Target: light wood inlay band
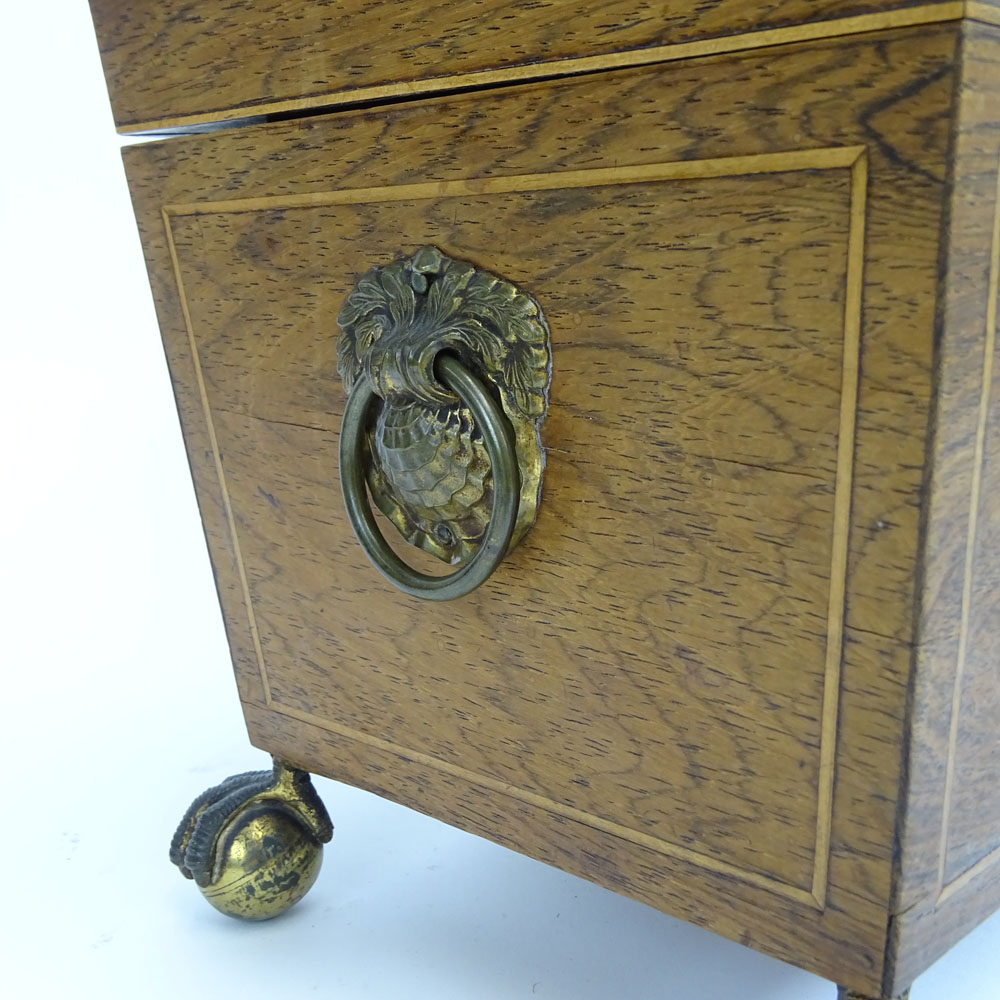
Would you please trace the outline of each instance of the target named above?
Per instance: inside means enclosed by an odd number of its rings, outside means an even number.
[[[1000,26],[1000,7],[974,0],[969,0],[965,6],[965,17],[969,19],[980,21],[984,23]]]
[[[973,471],[966,548],[958,652],[954,684],[939,858],[938,885],[938,905],[1000,859],[1000,846],[989,852],[974,865],[947,884],[945,878],[961,714],[962,686],[965,672],[972,607],[972,595],[979,507],[982,499],[982,476],[985,459],[985,443],[991,396],[994,354],[996,346],[997,302],[1000,291],[1000,167],[998,170],[993,225],[980,401],[973,461]]]
[[[867,187],[867,162],[864,147],[834,147],[758,155],[620,167],[358,189],[163,206],[162,214],[226,516],[235,552],[244,602],[268,709],[384,751],[409,758],[463,780],[585,824],[648,849],[767,890],[817,910],[825,908],[831,830],[841,668],[859,360]],[[453,197],[772,173],[820,169],[848,169],[852,172],[843,339],[843,362],[832,534],[832,549],[820,743],[820,758],[813,876],[809,888],[793,885],[655,837],[451,763],[274,701],[272,695],[206,386],[198,356],[196,339],[171,227],[173,217]]]
[[[163,207],[165,217],[236,213],[458,197],[471,197],[504,193],[555,190],[623,184],[726,177],[820,169],[853,168],[865,151],[863,146],[851,146],[707,159],[520,175],[499,176],[370,188],[353,188],[304,194],[171,204]]]
[[[181,271],[174,238],[168,214],[164,209],[163,218],[167,240],[191,354],[203,407],[224,509],[230,532],[254,650],[259,664],[266,704],[271,705],[271,695],[256,618],[250,596],[248,581],[235,523],[232,506],[223,468],[221,455],[197,348],[189,303],[184,292]]]
[[[209,124],[236,123],[249,118],[287,114],[312,109],[332,108],[340,105],[380,101],[509,83],[521,83],[553,77],[640,66],[873,32],[953,21],[968,17],[1000,25],[1000,10],[985,3],[952,1],[779,28],[592,56],[548,61],[491,70],[327,92],[306,97],[244,105],[195,114],[156,119],[119,127],[118,131],[123,134],[176,130]]]

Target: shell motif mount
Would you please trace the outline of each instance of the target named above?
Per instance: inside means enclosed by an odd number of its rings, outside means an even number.
[[[540,498],[544,459],[539,430],[547,408],[551,368],[549,331],[538,302],[510,282],[426,245],[414,254],[372,269],[355,284],[338,316],[338,371],[349,394],[359,377],[367,379],[383,403],[366,428],[368,462],[364,472],[373,501],[408,542],[451,564],[462,564],[473,555],[486,530],[492,508],[493,482],[486,450],[471,414],[434,375],[434,360],[441,351],[453,352],[491,390],[512,425],[521,484],[512,548],[534,523]]]

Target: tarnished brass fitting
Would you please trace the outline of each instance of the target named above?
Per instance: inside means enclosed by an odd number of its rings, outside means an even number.
[[[281,914],[305,896],[317,878],[322,862],[322,845],[332,839],[332,823],[311,782],[309,774],[276,760],[273,771],[250,772],[234,776],[200,795],[186,812],[171,842],[170,858],[186,878],[193,879],[208,902],[225,915],[263,921]]]

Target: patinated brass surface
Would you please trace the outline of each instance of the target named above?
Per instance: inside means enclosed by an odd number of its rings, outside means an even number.
[[[439,355],[435,365],[437,377],[455,393],[472,414],[489,456],[493,480],[493,500],[488,526],[473,555],[454,572],[443,576],[422,573],[412,568],[395,553],[383,536],[369,506],[365,484],[365,427],[371,407],[379,400],[365,378],[359,378],[352,390],[344,415],[340,439],[340,473],[346,510],[353,529],[362,547],[376,568],[398,588],[411,595],[437,601],[451,600],[469,593],[488,579],[505,555],[516,524],[520,485],[512,427],[483,384],[453,356]]]
[[[194,880],[207,900],[223,914],[261,921],[278,915],[299,901],[314,884],[321,865],[323,844],[332,838],[332,823],[313,787],[308,773],[275,761],[274,771],[249,772],[232,777],[199,796],[184,815],[171,843],[170,858],[186,877]]]
[[[437,376],[434,360],[443,352],[454,356],[495,394],[511,426],[520,480],[517,515],[509,546],[515,545],[535,521],[545,460],[538,430],[546,409],[550,370],[549,330],[537,302],[510,282],[451,258],[432,247],[424,247],[412,256],[369,270],[351,291],[339,315],[338,370],[350,392],[363,377],[383,404],[370,409],[365,428],[365,477],[374,502],[409,542],[456,566],[470,560],[486,536],[497,483],[482,434],[469,408]]]

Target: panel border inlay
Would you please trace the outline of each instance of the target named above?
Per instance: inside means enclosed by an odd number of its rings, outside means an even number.
[[[357,188],[292,195],[168,204],[161,211],[176,284],[244,600],[249,630],[263,687],[265,705],[269,710],[407,759],[591,827],[664,855],[778,894],[795,902],[819,910],[825,909],[832,824],[834,779],[843,647],[844,616],[858,388],[867,187],[867,158],[864,146],[818,148],[777,153],[521,175],[499,176],[383,187]],[[803,888],[661,839],[423,753],[276,702],[273,697],[201,363],[172,228],[172,219],[189,216],[510,193],[829,169],[849,169],[850,191],[843,334],[843,359],[833,511],[832,550],[820,733],[817,815],[812,885]]]
[[[998,164],[994,206],[980,396],[975,442],[972,463],[972,473],[958,647],[952,697],[952,704],[939,851],[937,905],[942,903],[1000,860],[1000,846],[994,847],[967,869],[948,881],[946,875],[961,713],[962,691],[972,613],[972,594],[979,509],[982,499],[982,474],[986,461],[985,442],[991,400],[997,320],[998,298],[1000,294],[1000,164]]]

